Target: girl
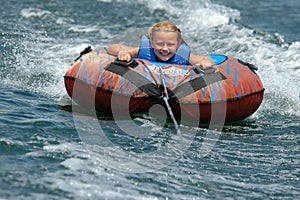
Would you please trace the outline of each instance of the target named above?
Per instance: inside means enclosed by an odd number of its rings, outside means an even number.
[[[214,62],[210,57],[206,56],[197,56],[190,53],[190,49],[181,36],[181,32],[179,28],[173,23],[169,21],[163,21],[153,25],[148,32],[148,36],[142,36],[140,47],[131,47],[119,44],[111,44],[108,48],[108,52],[110,55],[117,56],[120,61],[124,61],[129,62],[133,58],[140,58],[148,60],[154,62],[162,62],[174,64],[184,64],[199,65],[204,68],[208,68],[213,66]]]

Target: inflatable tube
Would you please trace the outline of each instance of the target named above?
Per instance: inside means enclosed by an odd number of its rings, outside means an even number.
[[[116,57],[108,55],[104,49],[97,48],[92,51],[82,56],[69,67],[64,77],[65,85],[68,95],[77,103],[81,106],[88,108],[96,108],[99,112],[115,115],[143,113],[148,112],[153,105],[158,104],[165,107],[161,97],[167,93],[169,97],[169,102],[173,112],[178,120],[189,121],[196,121],[200,123],[221,122],[229,122],[241,120],[253,114],[259,107],[263,99],[264,89],[261,81],[255,70],[255,66],[241,61],[240,60],[222,55],[209,55],[215,62],[214,68],[206,70],[190,65],[179,65],[151,62],[137,58],[130,63],[124,63],[116,61]],[[168,90],[164,92],[162,81],[163,80]]]

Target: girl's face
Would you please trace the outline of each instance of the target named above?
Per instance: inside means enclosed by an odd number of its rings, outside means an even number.
[[[160,62],[165,62],[172,58],[176,53],[177,48],[180,46],[180,42],[179,44],[177,33],[173,32],[157,31],[156,33],[155,31],[152,37],[151,46],[153,47],[154,51],[155,54]]]

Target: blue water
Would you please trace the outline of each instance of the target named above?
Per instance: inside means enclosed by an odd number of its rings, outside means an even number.
[[[19,1],[1,1],[0,40],[1,57],[0,65],[0,199],[297,199],[300,194],[300,63],[300,2],[296,0],[281,1],[277,0],[254,1],[222,0],[180,0],[136,1],[107,0],[71,1],[61,0],[39,1],[35,0]],[[72,103],[64,88],[63,75],[72,61],[87,45],[98,46],[105,46],[111,43],[122,43],[130,45],[138,45],[138,36],[154,23],[166,19],[172,20],[182,29],[185,38],[196,54],[216,53],[235,57],[254,64],[259,68],[258,72],[266,88],[264,101],[256,113],[243,121],[221,127],[195,128],[182,126],[180,135],[171,127],[163,127],[158,123],[142,118],[114,121],[105,117],[98,119],[85,113]]]

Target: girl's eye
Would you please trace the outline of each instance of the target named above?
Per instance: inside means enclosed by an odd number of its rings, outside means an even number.
[[[172,47],[176,45],[173,43],[156,43],[157,46],[162,47],[166,45],[168,47]]]

